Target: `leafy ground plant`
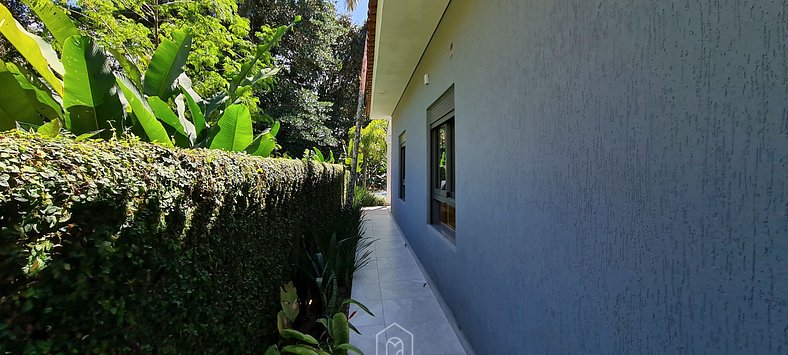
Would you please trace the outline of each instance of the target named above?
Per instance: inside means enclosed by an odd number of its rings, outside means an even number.
[[[384,206],[385,200],[383,197],[376,195],[363,186],[356,186],[355,191],[354,204],[358,207]]]
[[[265,355],[293,354],[316,355],[324,355],[329,354],[346,355],[351,351],[363,355],[362,351],[349,343],[349,333],[351,329],[358,332],[356,328],[351,325],[346,314],[342,312],[338,312],[329,317],[321,317],[318,321],[324,328],[319,337],[314,336],[296,329],[293,326],[299,314],[300,303],[297,296],[297,291],[291,281],[280,289],[280,300],[282,308],[277,317],[277,325],[279,333],[279,338],[275,344],[269,346],[265,351]],[[367,307],[360,303],[347,299],[345,303],[355,303],[364,311],[373,316]]]

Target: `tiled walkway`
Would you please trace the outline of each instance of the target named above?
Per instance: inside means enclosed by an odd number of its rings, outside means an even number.
[[[424,355],[453,355],[466,354],[449,320],[444,313],[435,295],[404,239],[401,232],[386,208],[378,208],[366,210],[366,235],[376,239],[371,263],[354,274],[352,298],[366,305],[376,315],[372,318],[359,310],[350,321],[360,330],[361,336],[351,331],[351,343],[360,348],[367,355],[376,355],[376,345],[380,350],[377,355],[386,355],[386,342],[396,337],[401,338],[406,349],[402,354],[407,355],[411,354],[408,334],[394,326],[395,323],[413,334],[413,354]],[[391,348],[397,344],[389,343],[389,354],[397,354]],[[351,312],[359,309],[353,306]]]

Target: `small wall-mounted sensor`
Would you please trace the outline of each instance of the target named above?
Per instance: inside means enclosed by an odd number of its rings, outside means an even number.
[[[429,74],[425,74],[424,77],[424,83],[425,85],[429,85]]]

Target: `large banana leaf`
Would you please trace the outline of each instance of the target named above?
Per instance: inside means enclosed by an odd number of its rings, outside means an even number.
[[[152,142],[157,142],[165,146],[172,147],[173,145],[164,127],[156,118],[152,110],[142,96],[137,90],[133,83],[128,78],[118,75],[116,77],[118,86],[119,86],[131,108],[134,115],[147,136],[148,140]]]
[[[270,40],[257,46],[255,56],[242,65],[240,72],[234,77],[230,84],[229,93],[231,100],[234,101],[239,95],[238,88],[244,85],[244,81],[248,81],[252,71],[259,60],[263,58],[270,50],[274,46],[279,42],[284,35],[293,25],[288,26],[279,26]]]
[[[176,132],[188,140],[188,145],[189,147],[193,145],[196,138],[195,127],[182,116],[176,115],[169,106],[168,104],[159,98],[154,96],[155,97],[149,97],[147,101],[153,112],[158,119],[175,129]]]
[[[195,129],[195,135],[199,136],[206,126],[205,118],[201,109],[190,92],[190,91],[183,87],[183,95],[185,98],[192,119],[193,125]]]
[[[270,68],[263,68],[258,74],[253,77],[247,78],[242,81],[241,85],[235,92],[235,103],[237,103],[243,95],[247,92],[252,90],[256,84],[262,80],[270,78],[277,74],[281,69],[278,67],[272,67]]]
[[[53,96],[51,91],[33,77],[30,77],[28,73],[14,64],[12,63],[5,63],[7,70],[12,73],[18,82],[21,88],[26,90],[30,90],[34,92],[37,100],[36,110],[45,118],[50,119],[63,119],[63,114],[60,99],[61,98]]]
[[[0,62],[0,96],[0,131],[16,128],[16,121],[41,125],[43,121],[35,107],[39,104],[34,92],[24,89],[17,80],[12,72],[9,71],[5,63]]]
[[[62,7],[55,4],[50,0],[23,0],[36,14],[41,20],[59,44],[63,45],[69,37],[80,34],[77,28]]]
[[[131,60],[126,56],[115,49],[109,48],[111,49],[106,50],[111,54],[113,58],[117,60],[124,72],[126,77],[128,77],[137,87],[141,86],[141,73],[137,65]]]
[[[63,82],[54,74],[57,73],[63,76],[64,70],[64,66],[58,59],[57,55],[52,46],[39,37],[26,31],[22,25],[14,19],[9,10],[0,2],[0,32],[4,36],[55,91],[59,95],[63,96]]]
[[[242,151],[249,146],[253,139],[253,132],[251,116],[249,109],[244,105],[237,104],[229,106],[225,109],[224,113],[217,123],[219,130],[213,138],[210,148],[215,149],[221,149],[229,151]]]
[[[154,53],[149,66],[145,74],[143,85],[143,90],[146,95],[151,96],[157,96],[163,100],[168,100],[175,92],[178,78],[181,74],[189,53],[192,41],[192,36],[190,30],[177,30],[173,32],[173,40],[164,39]]]
[[[277,134],[280,126],[280,122],[275,122],[273,126],[268,130],[259,135],[247,148],[245,151],[251,155],[265,157],[269,157],[270,155],[276,147],[276,141],[275,137]]]
[[[115,78],[111,70],[109,60],[102,50],[89,37],[73,36],[66,40],[63,51],[63,57],[65,69],[63,105],[66,109],[66,127],[73,133],[77,135],[98,130],[105,130],[101,135],[104,139],[111,136],[113,130],[122,130],[125,113],[117,92],[115,84]]]

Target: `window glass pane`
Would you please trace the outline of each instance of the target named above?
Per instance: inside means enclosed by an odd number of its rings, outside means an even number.
[[[439,202],[439,214],[440,222],[445,225],[452,229],[456,229],[455,208],[446,203]]]
[[[436,156],[437,162],[436,171],[437,175],[435,183],[435,188],[442,190],[446,190],[447,186],[447,155],[446,157],[447,149],[447,127],[445,123],[437,128],[436,137],[437,142],[436,143]]]
[[[405,185],[406,163],[406,148],[403,144],[400,149],[400,188],[399,197],[404,200],[405,197]]]

